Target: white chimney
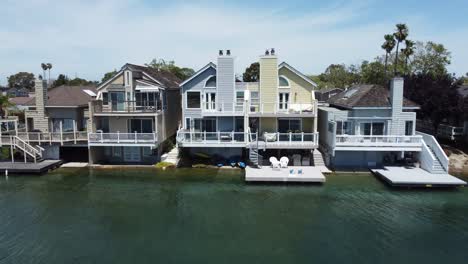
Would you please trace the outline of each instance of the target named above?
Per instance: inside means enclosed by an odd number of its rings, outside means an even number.
[[[392,116],[398,115],[402,113],[403,107],[403,99],[404,79],[401,77],[396,77],[391,80],[390,87],[390,97],[392,108]]]

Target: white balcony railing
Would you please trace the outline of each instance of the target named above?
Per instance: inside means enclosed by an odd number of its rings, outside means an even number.
[[[423,140],[421,136],[411,136],[389,135],[378,135],[373,136],[363,135],[337,135],[335,143],[336,147],[422,147]]]
[[[224,144],[228,143],[231,144],[248,143],[248,137],[246,132],[215,132],[187,131],[179,130],[177,133],[177,139],[178,143],[184,144],[189,143],[200,144]]]
[[[219,114],[233,114],[237,113],[239,114],[243,114],[245,110],[245,103],[226,103],[222,101],[220,102],[209,102],[203,101],[202,104],[202,111],[206,114],[214,113]]]
[[[314,147],[318,146],[318,141],[319,133],[306,133],[302,132],[298,133],[282,133],[276,132],[278,133],[264,133],[261,137],[260,135],[260,140],[265,142],[266,145],[275,146],[295,146]]]
[[[251,103],[249,107],[249,113],[254,114],[286,114],[295,115],[293,114],[300,115],[316,115],[317,111],[317,101],[313,101],[315,102],[307,103],[261,103],[255,104]]]
[[[141,144],[157,144],[157,133],[101,133],[88,133],[88,141],[90,145],[104,145],[115,144],[117,145],[122,144],[129,145],[136,144],[134,145]]]

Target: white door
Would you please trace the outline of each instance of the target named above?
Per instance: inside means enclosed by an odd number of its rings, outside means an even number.
[[[138,147],[124,147],[124,161],[129,162],[139,162],[141,161],[141,157],[140,148]]]
[[[214,92],[208,92],[206,93],[205,94],[205,98],[206,110],[216,110],[216,93]]]
[[[289,99],[289,93],[281,92],[283,93],[279,93],[279,110],[283,110],[283,111],[288,109]]]

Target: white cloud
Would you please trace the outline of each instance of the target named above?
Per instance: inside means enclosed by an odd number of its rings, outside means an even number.
[[[218,6],[204,6],[189,4],[175,4],[165,8],[148,7],[144,4],[128,0],[72,1],[51,1],[47,0],[19,1],[7,0],[6,8],[0,11],[0,37],[3,41],[0,47],[0,82],[6,82],[6,76],[19,71],[41,72],[39,65],[42,61],[54,63],[53,72],[79,76],[89,79],[100,79],[104,72],[120,67],[126,62],[143,64],[156,57],[174,60],[179,64],[196,69],[214,60],[219,49],[231,49],[237,57],[237,69],[239,73],[252,62],[267,48],[275,47],[280,57],[306,73],[320,73],[331,63],[357,63],[362,59],[371,59],[381,53],[380,46],[383,34],[390,31],[398,18],[391,18],[366,24],[360,23],[360,18],[368,13],[366,2],[355,2],[351,4],[338,4],[300,15],[293,15],[280,9],[264,9]],[[423,27],[424,19],[415,17],[403,20],[419,31],[418,35],[442,42],[451,50],[454,56],[452,70],[462,73],[467,68],[467,52],[457,40],[461,33],[453,34],[443,32],[436,34]]]

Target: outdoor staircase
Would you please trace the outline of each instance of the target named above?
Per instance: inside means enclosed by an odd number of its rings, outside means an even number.
[[[249,160],[251,164],[251,166],[258,168],[262,167],[261,166],[260,162],[263,158],[259,153],[259,148],[258,135],[256,135],[255,138],[252,138],[252,136],[250,136],[249,141],[250,141],[249,146]],[[251,135],[250,130],[250,128],[248,128],[248,134]]]
[[[313,156],[313,166],[325,166],[325,164],[324,160],[323,155],[318,149],[314,149],[312,152]]]
[[[443,167],[443,166],[439,158],[436,154],[434,150],[428,145],[427,146],[429,150],[433,155],[436,159],[434,162],[435,164],[433,166],[432,173],[437,174],[446,174],[447,172]]]
[[[29,144],[28,143],[17,136],[10,136],[8,137],[2,137],[1,144],[2,145],[8,145],[12,146],[12,148],[21,150],[22,151],[26,162],[27,158],[28,158],[32,159],[35,163],[43,160],[42,150],[43,151],[45,150],[39,146],[33,146]]]
[[[171,151],[166,154],[163,161],[175,164],[176,165],[178,164],[179,160],[179,149],[176,147],[174,147]]]

